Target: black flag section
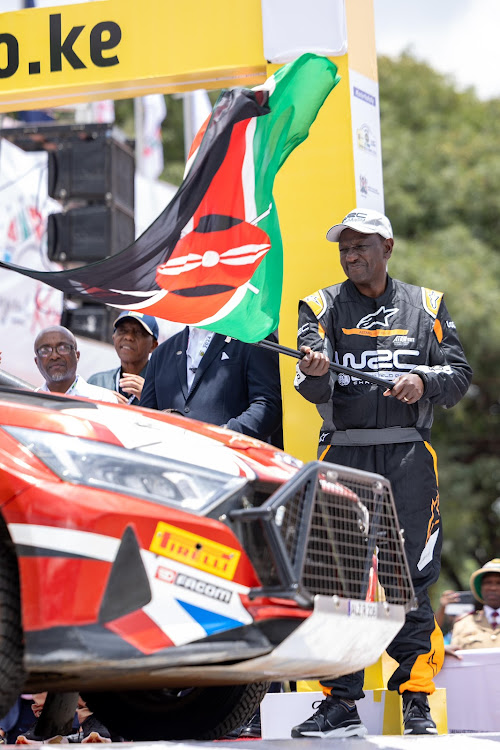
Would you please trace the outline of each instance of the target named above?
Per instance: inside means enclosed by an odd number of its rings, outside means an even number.
[[[38,271],[0,261],[0,267],[17,272],[50,285],[68,295],[75,295],[101,303],[124,307],[145,303],[152,297],[162,291],[156,282],[157,267],[168,260],[178,241],[182,231],[196,211],[226,155],[234,125],[242,121],[269,113],[267,92],[236,88],[222,93],[214,107],[208,126],[193,164],[179,189],[169,204],[148,229],[133,243],[122,251],[102,260],[73,269],[54,272]]]

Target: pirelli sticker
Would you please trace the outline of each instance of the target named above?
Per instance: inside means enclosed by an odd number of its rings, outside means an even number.
[[[149,550],[157,554],[229,580],[233,580],[241,554],[240,551],[205,538],[163,522],[158,522]]]

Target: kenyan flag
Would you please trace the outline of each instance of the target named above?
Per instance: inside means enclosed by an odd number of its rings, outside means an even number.
[[[205,128],[195,140],[195,151],[189,160],[185,179],[174,197],[157,219],[133,244],[111,257],[79,268],[56,272],[41,272],[0,262],[0,266],[43,281],[67,294],[77,295],[122,309],[135,310],[172,321],[203,327],[248,342],[260,341],[278,327],[283,273],[282,245],[277,213],[272,194],[275,175],[290,153],[307,137],[309,129],[325,99],[338,81],[336,66],[325,57],[306,54],[279,70],[261,86],[254,89],[232,89],[222,93]]]
[[[278,216],[272,193],[276,173],[291,152],[307,137],[309,129],[326,97],[338,81],[335,65],[326,58],[308,54],[282,68],[263,85],[251,91],[269,110],[269,114],[237,123],[233,128],[227,154],[186,231],[167,262],[158,268],[157,283],[171,293],[159,302],[158,315],[212,330],[245,341],[259,341],[278,327],[283,273],[283,253]],[[197,162],[195,150],[193,165]]]

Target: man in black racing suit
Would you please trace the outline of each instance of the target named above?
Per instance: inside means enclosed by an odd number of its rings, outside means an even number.
[[[305,355],[298,365],[295,386],[300,394],[316,405],[324,421],[320,434],[318,457],[326,461],[381,474],[391,481],[400,526],[404,530],[405,548],[419,608],[408,613],[403,627],[386,651],[399,663],[387,686],[403,695],[404,734],[437,734],[436,726],[430,715],[427,696],[435,690],[433,679],[442,666],[444,654],[443,637],[434,617],[426,588],[438,579],[442,539],[436,456],[429,441],[435,403],[450,408],[465,395],[473,375],[440,292],[407,284],[387,276],[387,265],[394,245],[392,226],[386,216],[370,209],[355,209],[327,232],[327,240],[339,242],[340,262],[348,280],[321,290],[300,301],[298,346]],[[315,714],[292,730],[292,736],[331,737],[363,736],[367,732],[360,719],[354,701],[363,697],[363,671],[321,683],[326,697]],[[363,380],[363,371],[388,380],[393,387],[386,390]],[[359,377],[329,372],[330,361],[359,371]]]

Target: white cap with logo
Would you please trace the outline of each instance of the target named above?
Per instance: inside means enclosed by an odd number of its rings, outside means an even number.
[[[349,212],[344,218],[341,223],[333,226],[329,229],[326,235],[327,240],[334,242],[338,242],[341,234],[344,229],[349,228],[364,234],[380,234],[384,239],[393,238],[393,232],[391,224],[388,218],[380,212],[370,209],[356,208]]]

